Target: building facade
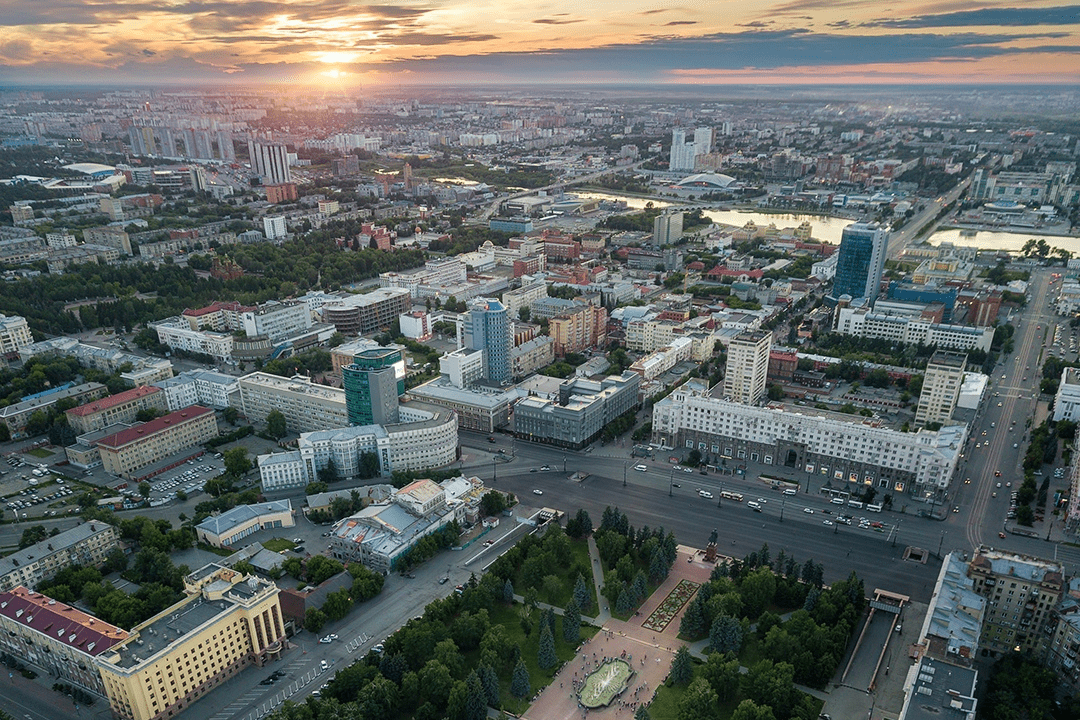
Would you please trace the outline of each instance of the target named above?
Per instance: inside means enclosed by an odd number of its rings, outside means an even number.
[[[608,316],[606,308],[592,305],[579,304],[571,310],[558,314],[549,320],[549,334],[554,343],[554,352],[556,356],[561,357],[569,353],[579,353],[591,348],[601,346],[605,343]]]
[[[334,325],[338,331],[345,335],[370,334],[390,327],[399,316],[411,309],[411,297],[409,291],[403,288],[388,287],[378,289],[368,293],[348,296],[335,301],[324,304],[321,309],[324,322]]]
[[[559,386],[559,400],[549,400],[537,397],[524,398],[516,404],[514,418],[514,435],[520,439],[579,450],[598,438],[608,423],[639,406],[638,394],[642,378],[636,373],[628,371],[619,376],[610,376],[599,382],[580,378],[566,380]]]
[[[239,384],[236,377],[212,371],[194,370],[181,373],[174,377],[158,381],[153,384],[162,390],[168,411],[173,412],[192,405],[199,405],[216,409],[223,409],[229,407],[237,396]]]
[[[135,480],[140,477],[139,470],[162,460],[173,454],[198,445],[216,437],[218,432],[215,414],[212,409],[195,405],[157,418],[102,438],[96,444],[100,453],[103,467],[110,474]]]
[[[688,451],[697,448],[707,459],[744,461],[798,468],[841,491],[860,492],[866,485],[928,501],[937,501],[952,481],[966,434],[965,426],[949,426],[935,432],[924,430],[911,434],[886,428],[880,421],[811,408],[772,403],[760,408],[711,397],[705,384],[691,380],[654,405],[652,427],[653,441],[661,446]]]
[[[140,410],[155,410],[164,412],[168,407],[163,392],[157,387],[148,385],[135,388],[82,405],[65,411],[68,422],[77,435],[103,429],[110,425],[118,423],[134,423]]]
[[[255,371],[238,380],[240,411],[252,422],[263,422],[272,410],[277,410],[285,416],[288,429],[292,432],[301,433],[329,427],[343,427],[349,424],[344,390],[313,383],[310,378],[303,376],[288,378]]]
[[[1053,612],[1062,598],[1065,587],[1063,567],[1058,563],[1033,557],[980,546],[968,567],[968,575],[974,582],[974,591],[987,599],[988,607],[984,616],[981,640],[982,646],[994,656],[1020,651],[1042,656],[1050,645],[1051,637],[1047,630],[1052,627]]]
[[[365,349],[354,356],[354,362],[342,368],[342,373],[349,424],[354,425],[389,424],[398,422],[398,397],[405,392],[404,377],[398,377],[398,367],[405,364],[401,350],[390,348]]]
[[[92,382],[59,388],[41,393],[0,409],[0,421],[7,426],[12,439],[19,439],[25,437],[27,424],[30,418],[35,412],[42,411],[47,412],[51,406],[64,399],[71,399],[77,404],[97,399],[107,394],[107,387],[100,383]]]
[[[729,342],[724,381],[724,397],[729,400],[744,404],[756,404],[765,396],[770,354],[772,343],[771,331],[755,330],[740,333]]]
[[[878,294],[887,251],[888,231],[875,223],[855,223],[844,228],[833,282],[832,297],[839,298],[847,294],[853,299],[867,298],[872,302]]]
[[[291,182],[291,174],[288,159],[288,150],[286,145],[278,143],[265,143],[249,140],[248,146],[252,172],[261,178],[264,184],[279,184]]]
[[[49,579],[61,570],[72,565],[81,565],[99,567],[104,563],[108,555],[119,543],[119,534],[114,527],[103,522],[93,521],[79,525],[0,559],[0,591],[9,591],[20,585],[33,589],[39,582]]]
[[[128,637],[95,658],[114,717],[130,720],[159,720],[176,715],[252,663],[260,666],[279,656],[286,644],[284,621],[276,584],[217,565],[211,564],[185,577],[186,598],[134,628]]]
[[[241,541],[250,535],[264,529],[274,529],[294,527],[295,523],[291,503],[288,499],[276,501],[237,506],[227,511],[205,519],[195,527],[198,540],[214,547],[229,547]]]
[[[960,395],[967,359],[965,354],[936,351],[927,365],[914,423],[920,427],[930,423],[945,424],[950,422]]]
[[[15,353],[31,345],[34,341],[26,320],[20,316],[7,316],[0,313],[0,354]]]
[[[917,318],[880,314],[871,311],[865,306],[841,306],[836,311],[835,331],[844,334],[883,339],[910,344],[920,344],[944,349],[989,351],[993,341],[994,327],[976,327],[933,323]]]
[[[73,607],[21,586],[0,592],[0,651],[45,670],[60,682],[70,683],[101,696],[106,694],[105,687],[93,659],[126,638],[128,634],[125,630],[92,617]]]
[[[483,351],[484,377],[494,383],[509,383],[512,379],[512,366],[510,352],[513,346],[512,327],[507,309],[496,299],[478,298],[470,303],[469,309],[462,317],[462,335],[464,347],[470,350],[478,350]]]
[[[1062,420],[1075,421],[1080,420],[1080,368],[1065,367],[1063,371],[1055,398],[1053,419],[1056,423]]]

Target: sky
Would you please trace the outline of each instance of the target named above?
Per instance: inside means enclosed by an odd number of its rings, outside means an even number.
[[[721,84],[1076,84],[1080,78],[1080,6],[1033,0],[982,2],[953,0],[687,0],[678,3],[631,0],[399,0],[393,4],[337,0],[1,0],[0,5],[0,84],[276,84],[330,90],[356,85],[635,84],[710,85]]]

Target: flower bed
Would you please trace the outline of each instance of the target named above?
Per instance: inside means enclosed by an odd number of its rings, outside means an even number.
[[[683,579],[675,586],[664,600],[642,625],[645,629],[661,632],[667,627],[686,603],[691,599],[698,589],[699,584]]]

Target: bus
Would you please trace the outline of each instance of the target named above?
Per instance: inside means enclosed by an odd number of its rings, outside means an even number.
[[[879,513],[882,512],[883,506],[882,504],[869,504],[865,507],[867,511]]]
[[[721,498],[739,502],[743,502],[743,495],[739,493],[735,492],[727,491],[723,491],[721,494]]]

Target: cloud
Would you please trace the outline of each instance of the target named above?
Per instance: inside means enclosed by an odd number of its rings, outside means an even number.
[[[985,8],[977,10],[918,16],[906,18],[893,18],[864,23],[868,27],[880,27],[912,29],[917,28],[952,27],[1021,27],[1043,25],[1059,26],[1080,24],[1080,5],[1045,8]]]
[[[669,26],[690,25],[695,25],[699,23],[696,21],[688,21],[685,20],[681,21],[671,21],[664,24],[665,27]]]
[[[535,24],[560,25],[572,24],[584,22],[584,19],[567,19],[545,18],[531,20],[531,22]]]
[[[142,49],[142,54],[148,57],[150,57],[156,55],[157,53],[149,49]]]

